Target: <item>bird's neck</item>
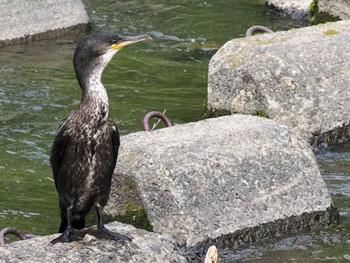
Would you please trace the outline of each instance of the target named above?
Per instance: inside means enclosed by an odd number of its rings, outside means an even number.
[[[78,61],[74,61],[74,65],[76,73],[76,75],[83,92],[82,101],[81,105],[89,111],[93,111],[95,114],[101,112],[106,114],[106,119],[108,116],[109,106],[107,93],[101,81],[101,77],[104,70],[110,60],[117,51],[113,49],[111,49],[101,56],[96,58],[83,63],[77,58],[75,59]]]
[[[109,105],[108,96],[106,90],[103,85],[101,81],[100,75],[96,74],[98,75],[93,75],[89,78],[87,78],[83,88],[83,95],[81,105],[84,109],[88,109],[88,111],[92,111],[90,113],[101,115],[102,118],[107,119],[109,111]]]

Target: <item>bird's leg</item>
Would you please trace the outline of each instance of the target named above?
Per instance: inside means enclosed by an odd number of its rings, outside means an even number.
[[[52,245],[58,243],[65,243],[70,242],[70,238],[74,232],[74,230],[72,226],[72,210],[71,208],[67,208],[67,227],[65,231],[58,237],[54,239],[50,242]]]
[[[121,240],[124,241],[131,241],[131,238],[128,237],[118,233],[110,231],[111,230],[106,229],[103,223],[102,210],[102,208],[98,206],[95,206],[97,218],[98,237],[98,238],[103,239]]]

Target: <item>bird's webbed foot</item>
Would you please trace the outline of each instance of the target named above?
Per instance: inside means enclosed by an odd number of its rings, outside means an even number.
[[[76,235],[74,230],[72,229],[74,228],[67,227],[67,229],[59,236],[51,241],[50,244],[53,245],[59,243],[66,243],[74,241],[80,240],[79,236]]]
[[[120,241],[132,241],[132,239],[128,237],[118,233],[114,232],[111,231],[105,228],[104,225],[100,225],[98,228],[98,233],[97,237],[100,239],[106,239]]]

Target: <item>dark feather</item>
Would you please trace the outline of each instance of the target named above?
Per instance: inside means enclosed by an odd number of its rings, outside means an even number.
[[[61,164],[64,157],[64,153],[66,146],[68,142],[68,138],[67,136],[63,136],[63,132],[59,132],[56,136],[53,143],[50,156],[50,161],[53,173],[56,189],[57,191],[57,176],[60,165]],[[62,127],[61,125],[60,128]],[[63,130],[58,130],[61,131]]]

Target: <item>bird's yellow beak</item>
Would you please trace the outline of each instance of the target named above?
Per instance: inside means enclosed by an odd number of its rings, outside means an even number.
[[[112,45],[111,47],[116,50],[118,51],[124,47],[128,45],[136,43],[142,41],[150,40],[151,41],[153,40],[152,37],[146,34],[144,35],[135,36],[131,36],[123,37],[123,38],[120,42]]]

